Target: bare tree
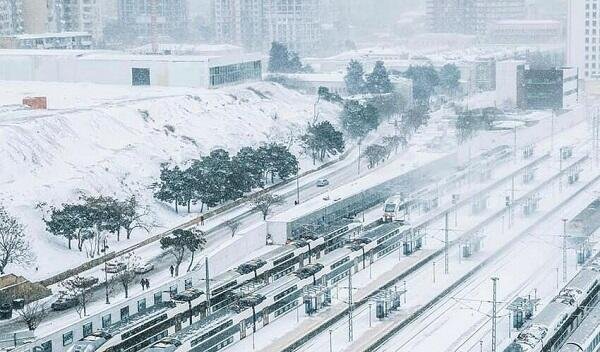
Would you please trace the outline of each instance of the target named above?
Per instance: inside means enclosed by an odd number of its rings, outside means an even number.
[[[34,256],[30,248],[30,244],[26,239],[23,225],[19,223],[17,219],[9,215],[8,213],[2,205],[0,205],[0,274],[4,274],[6,267],[10,264],[29,264],[34,260]]]
[[[134,254],[130,253],[122,262],[123,268],[121,271],[114,275],[114,280],[122,285],[125,294],[125,298],[128,298],[129,287],[134,280],[136,276],[135,270],[140,264],[140,258]]]
[[[254,209],[259,210],[263,215],[263,220],[265,220],[273,206],[280,205],[284,203],[284,201],[282,197],[278,195],[270,194],[266,194],[260,195],[253,198],[251,203],[252,203]]]
[[[234,237],[236,233],[240,226],[240,222],[238,220],[234,219],[229,219],[224,222],[224,223],[226,227],[230,230],[232,238],[233,237]]]
[[[17,310],[17,312],[21,319],[23,323],[25,323],[30,331],[34,331],[44,319],[45,319],[49,312],[45,304],[38,301],[35,301],[25,306],[23,309]]]
[[[66,280],[61,283],[61,285],[67,294],[71,296],[76,297],[78,302],[75,308],[80,317],[87,316],[87,304],[92,298],[94,292],[90,289],[98,280],[93,278],[88,278],[80,276],[76,276]]]
[[[132,195],[130,198],[120,204],[121,210],[121,225],[125,230],[127,239],[130,239],[132,231],[137,228],[144,229],[147,233],[154,224],[148,224],[143,220],[149,215],[149,211],[146,207],[141,207],[136,197]]]

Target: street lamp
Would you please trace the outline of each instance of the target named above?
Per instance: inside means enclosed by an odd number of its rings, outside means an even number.
[[[104,262],[105,282],[105,304],[110,304],[109,297],[108,279],[107,266],[107,259],[105,258]],[[109,248],[107,244],[106,243],[106,239],[105,241],[104,239],[102,252],[103,252],[105,255],[108,248]]]

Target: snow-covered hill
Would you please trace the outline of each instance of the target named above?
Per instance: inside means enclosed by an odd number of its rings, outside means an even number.
[[[148,186],[157,179],[160,162],[171,161],[177,164],[205,154],[217,147],[223,147],[233,153],[240,147],[266,141],[286,141],[291,133],[297,133],[312,118],[315,99],[284,88],[276,84],[263,82],[214,90],[175,88],[134,88],[130,87],[29,82],[0,82],[0,201],[27,226],[27,232],[38,257],[39,273],[26,275],[39,278],[84,261],[85,255],[76,251],[66,251],[64,239],[54,237],[46,233],[37,204],[42,202],[55,205],[76,200],[81,193],[113,195],[122,198],[130,194],[138,194],[144,203],[151,204],[154,217],[164,228],[184,220],[165,207],[154,202]],[[24,96],[48,96],[48,110],[28,110],[19,104]],[[321,118],[333,118],[339,110],[336,106],[321,102],[319,108]],[[14,271],[27,274],[26,269]]]

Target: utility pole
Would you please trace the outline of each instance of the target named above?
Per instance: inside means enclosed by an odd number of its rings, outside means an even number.
[[[205,296],[206,294],[207,310],[207,315],[209,314],[210,308],[211,307],[210,302],[210,281],[209,264],[209,260],[207,255],[205,258],[205,285],[206,291]]]
[[[446,212],[445,215],[445,239],[444,246],[445,274],[449,274],[449,252],[448,254],[449,246],[449,241],[448,216],[448,212]]]
[[[358,145],[358,175],[360,175],[361,158],[361,146],[362,140],[359,140]]]
[[[566,228],[568,219],[562,219],[563,223],[563,228],[562,255],[563,276],[563,282],[565,282],[566,284],[567,278],[567,239]]]
[[[299,204],[300,204],[300,194],[299,181],[300,173],[298,168],[298,171],[296,179],[296,191],[297,199],[296,203]]]
[[[353,342],[353,303],[352,299],[353,295],[352,280],[352,268],[349,269],[348,284],[348,312],[349,316],[348,321],[348,334],[349,342]]]
[[[513,130],[514,132],[514,156],[516,162],[517,156],[517,129],[516,124]]]
[[[562,192],[562,168],[563,152],[563,148],[560,148],[559,151],[559,192]]]
[[[493,297],[492,320],[492,352],[496,352],[497,350],[497,281],[500,279],[497,277],[492,277],[493,285]]]
[[[554,125],[555,113],[555,109],[552,109],[551,127],[551,154],[553,153],[554,143]]]

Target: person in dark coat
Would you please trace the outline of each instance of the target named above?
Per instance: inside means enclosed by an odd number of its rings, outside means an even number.
[[[172,264],[170,267],[170,272],[172,278],[174,275],[174,268]]]
[[[145,280],[143,277],[140,282],[141,286],[142,286],[142,290],[145,290],[146,285]]]

